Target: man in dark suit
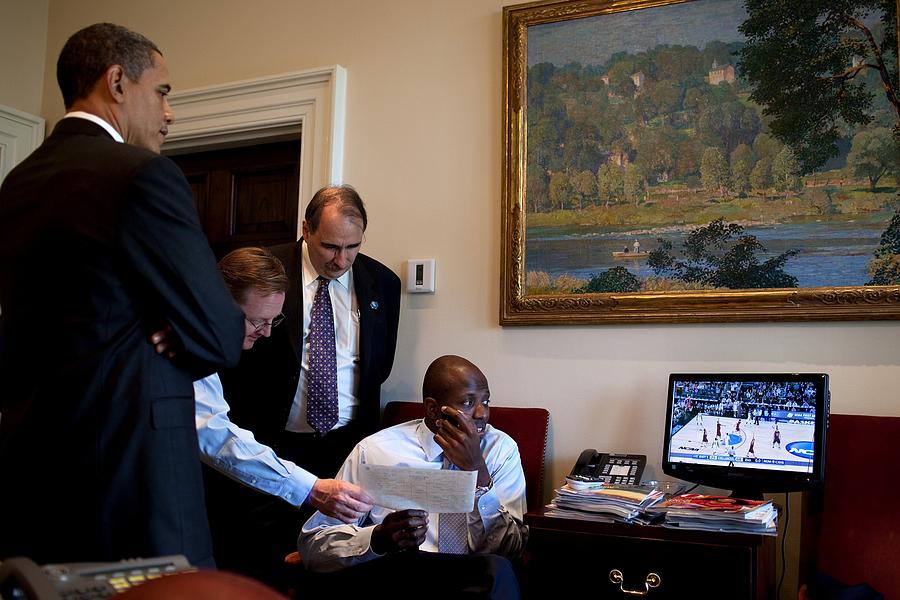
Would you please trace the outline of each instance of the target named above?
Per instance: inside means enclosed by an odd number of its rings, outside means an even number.
[[[219,372],[234,422],[254,432],[258,440],[320,478],[333,478],[344,458],[359,440],[377,429],[380,415],[380,387],[390,374],[396,346],[400,297],[400,279],[382,263],[359,253],[367,223],[365,207],[357,192],[348,185],[319,189],[307,207],[300,241],[272,248],[272,252],[283,262],[289,280],[284,309],[285,321],[270,337],[244,353],[238,368]],[[273,581],[257,570],[245,570],[250,556],[261,556],[267,547],[272,554],[267,560],[270,564],[295,546],[296,535],[304,517],[284,504],[244,490],[205,471],[217,557],[223,566]],[[318,342],[316,295],[331,312],[326,321],[334,327],[324,335],[333,339],[330,346]],[[330,398],[310,398],[309,390],[322,389],[321,361],[330,357],[333,362],[326,371]],[[230,549],[237,551],[233,561],[227,558]],[[309,418],[312,412],[323,418],[318,421]],[[315,407],[322,400],[327,408]],[[258,546],[259,552],[246,550]]]
[[[99,561],[165,554],[183,554],[195,565],[212,565],[210,536],[205,511],[194,412],[192,380],[238,362],[244,335],[244,317],[225,287],[199,223],[188,183],[175,164],[158,153],[173,117],[166,98],[170,88],[166,63],[157,47],[141,35],[113,24],[96,24],[70,37],[58,58],[57,76],[68,112],[45,143],[10,173],[0,189],[0,471],[5,486],[0,498],[0,557],[25,554],[38,562],[90,560]],[[176,350],[174,358],[157,353],[147,337],[161,329],[167,330]]]

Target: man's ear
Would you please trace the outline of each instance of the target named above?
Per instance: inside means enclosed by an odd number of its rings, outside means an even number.
[[[113,99],[118,103],[122,103],[124,100],[123,82],[125,77],[124,71],[121,65],[111,65],[106,71],[104,78],[108,92]]]
[[[437,400],[431,397],[427,397],[423,400],[425,412],[425,417],[433,421],[442,418],[441,405]]]

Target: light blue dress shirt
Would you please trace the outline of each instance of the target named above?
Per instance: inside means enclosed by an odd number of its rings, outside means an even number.
[[[257,441],[253,433],[230,421],[228,414],[230,407],[225,399],[221,382],[217,373],[195,382],[195,417],[202,462],[228,476],[257,490],[283,499],[292,505],[299,506],[305,502],[318,478],[289,460],[279,458],[271,448]]]

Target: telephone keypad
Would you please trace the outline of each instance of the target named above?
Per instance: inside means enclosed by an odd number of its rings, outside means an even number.
[[[608,462],[603,465],[602,474],[607,483],[622,485],[633,485],[637,484],[635,476],[638,470],[638,460],[633,458],[610,456]]]

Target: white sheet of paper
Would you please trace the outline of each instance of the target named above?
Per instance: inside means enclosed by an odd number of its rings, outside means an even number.
[[[467,513],[473,509],[475,485],[477,477],[477,471],[424,469],[401,466],[392,467],[388,466],[362,464],[360,468],[360,486],[373,497],[377,505],[396,510],[411,509],[421,509],[433,513]]]

